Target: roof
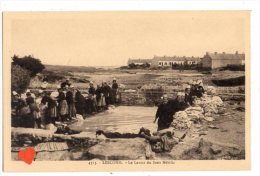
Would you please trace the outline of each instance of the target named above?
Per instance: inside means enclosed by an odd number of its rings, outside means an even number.
[[[210,54],[205,54],[209,56],[214,60],[245,60],[245,54],[241,54],[235,53],[236,54],[224,53],[208,53]]]

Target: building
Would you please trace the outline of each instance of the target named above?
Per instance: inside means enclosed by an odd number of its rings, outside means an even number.
[[[217,68],[224,67],[228,65],[244,65],[245,63],[245,54],[241,54],[237,52],[232,54],[223,52],[224,53],[216,53],[218,52],[213,53],[209,53],[207,52],[201,60],[201,63],[203,68],[210,68],[212,69]]]
[[[133,64],[137,65],[141,65],[146,64],[146,63],[151,64],[151,59],[130,59],[129,57],[128,61],[128,65]]]
[[[151,66],[158,67],[171,67],[173,65],[186,65],[184,64],[190,65],[194,64],[195,65],[199,63],[200,62],[200,58],[198,57],[190,57],[182,56],[184,57],[174,56],[154,56],[153,60],[152,58],[152,62]]]
[[[173,65],[182,65],[186,64],[190,65],[195,64],[195,65],[199,63],[200,62],[200,58],[198,57],[188,57],[182,56],[184,57],[172,56],[155,56],[151,59],[129,59],[128,61],[128,65],[133,63],[136,65],[141,65],[147,63],[151,65],[151,67],[170,67]]]

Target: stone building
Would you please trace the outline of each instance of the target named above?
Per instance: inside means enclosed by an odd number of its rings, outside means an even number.
[[[129,59],[128,61],[128,65],[132,63],[133,63],[137,65],[141,65],[147,63],[151,65],[151,67],[170,67],[173,65],[182,65],[186,64],[190,65],[194,64],[195,65],[199,63],[200,62],[200,58],[198,57],[188,57],[182,56],[184,57],[174,56],[155,56],[151,59]]]
[[[224,53],[216,53],[218,52],[213,53],[209,53],[207,52],[201,60],[201,64],[203,68],[210,68],[212,69],[217,68],[224,67],[228,65],[244,65],[245,63],[245,54],[241,54],[237,52],[232,54],[223,52]]]

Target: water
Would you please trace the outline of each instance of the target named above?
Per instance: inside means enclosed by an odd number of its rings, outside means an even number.
[[[108,110],[104,112],[100,113],[99,113],[84,120],[76,122],[71,125],[70,124],[70,128],[83,131],[86,132],[95,133],[97,129],[107,131],[125,133],[123,132],[134,133],[138,133],[140,128],[143,127],[150,129],[152,132],[156,130],[157,126],[158,125],[153,123],[154,120],[157,107],[147,107],[127,106],[119,106],[114,109]]]

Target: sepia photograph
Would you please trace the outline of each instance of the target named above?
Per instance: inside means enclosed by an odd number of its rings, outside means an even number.
[[[169,165],[179,161],[230,161],[247,161],[250,157],[250,133],[249,128],[250,116],[249,112],[250,102],[250,46],[250,11],[103,11],[86,11],[84,12],[3,12],[3,43],[5,91],[5,114],[3,124],[9,135],[5,136],[8,147],[6,156],[14,163],[40,164],[41,162],[54,161],[60,164],[67,161],[88,161],[95,165],[118,166],[126,164],[164,164]],[[237,169],[244,169],[238,163]]]

